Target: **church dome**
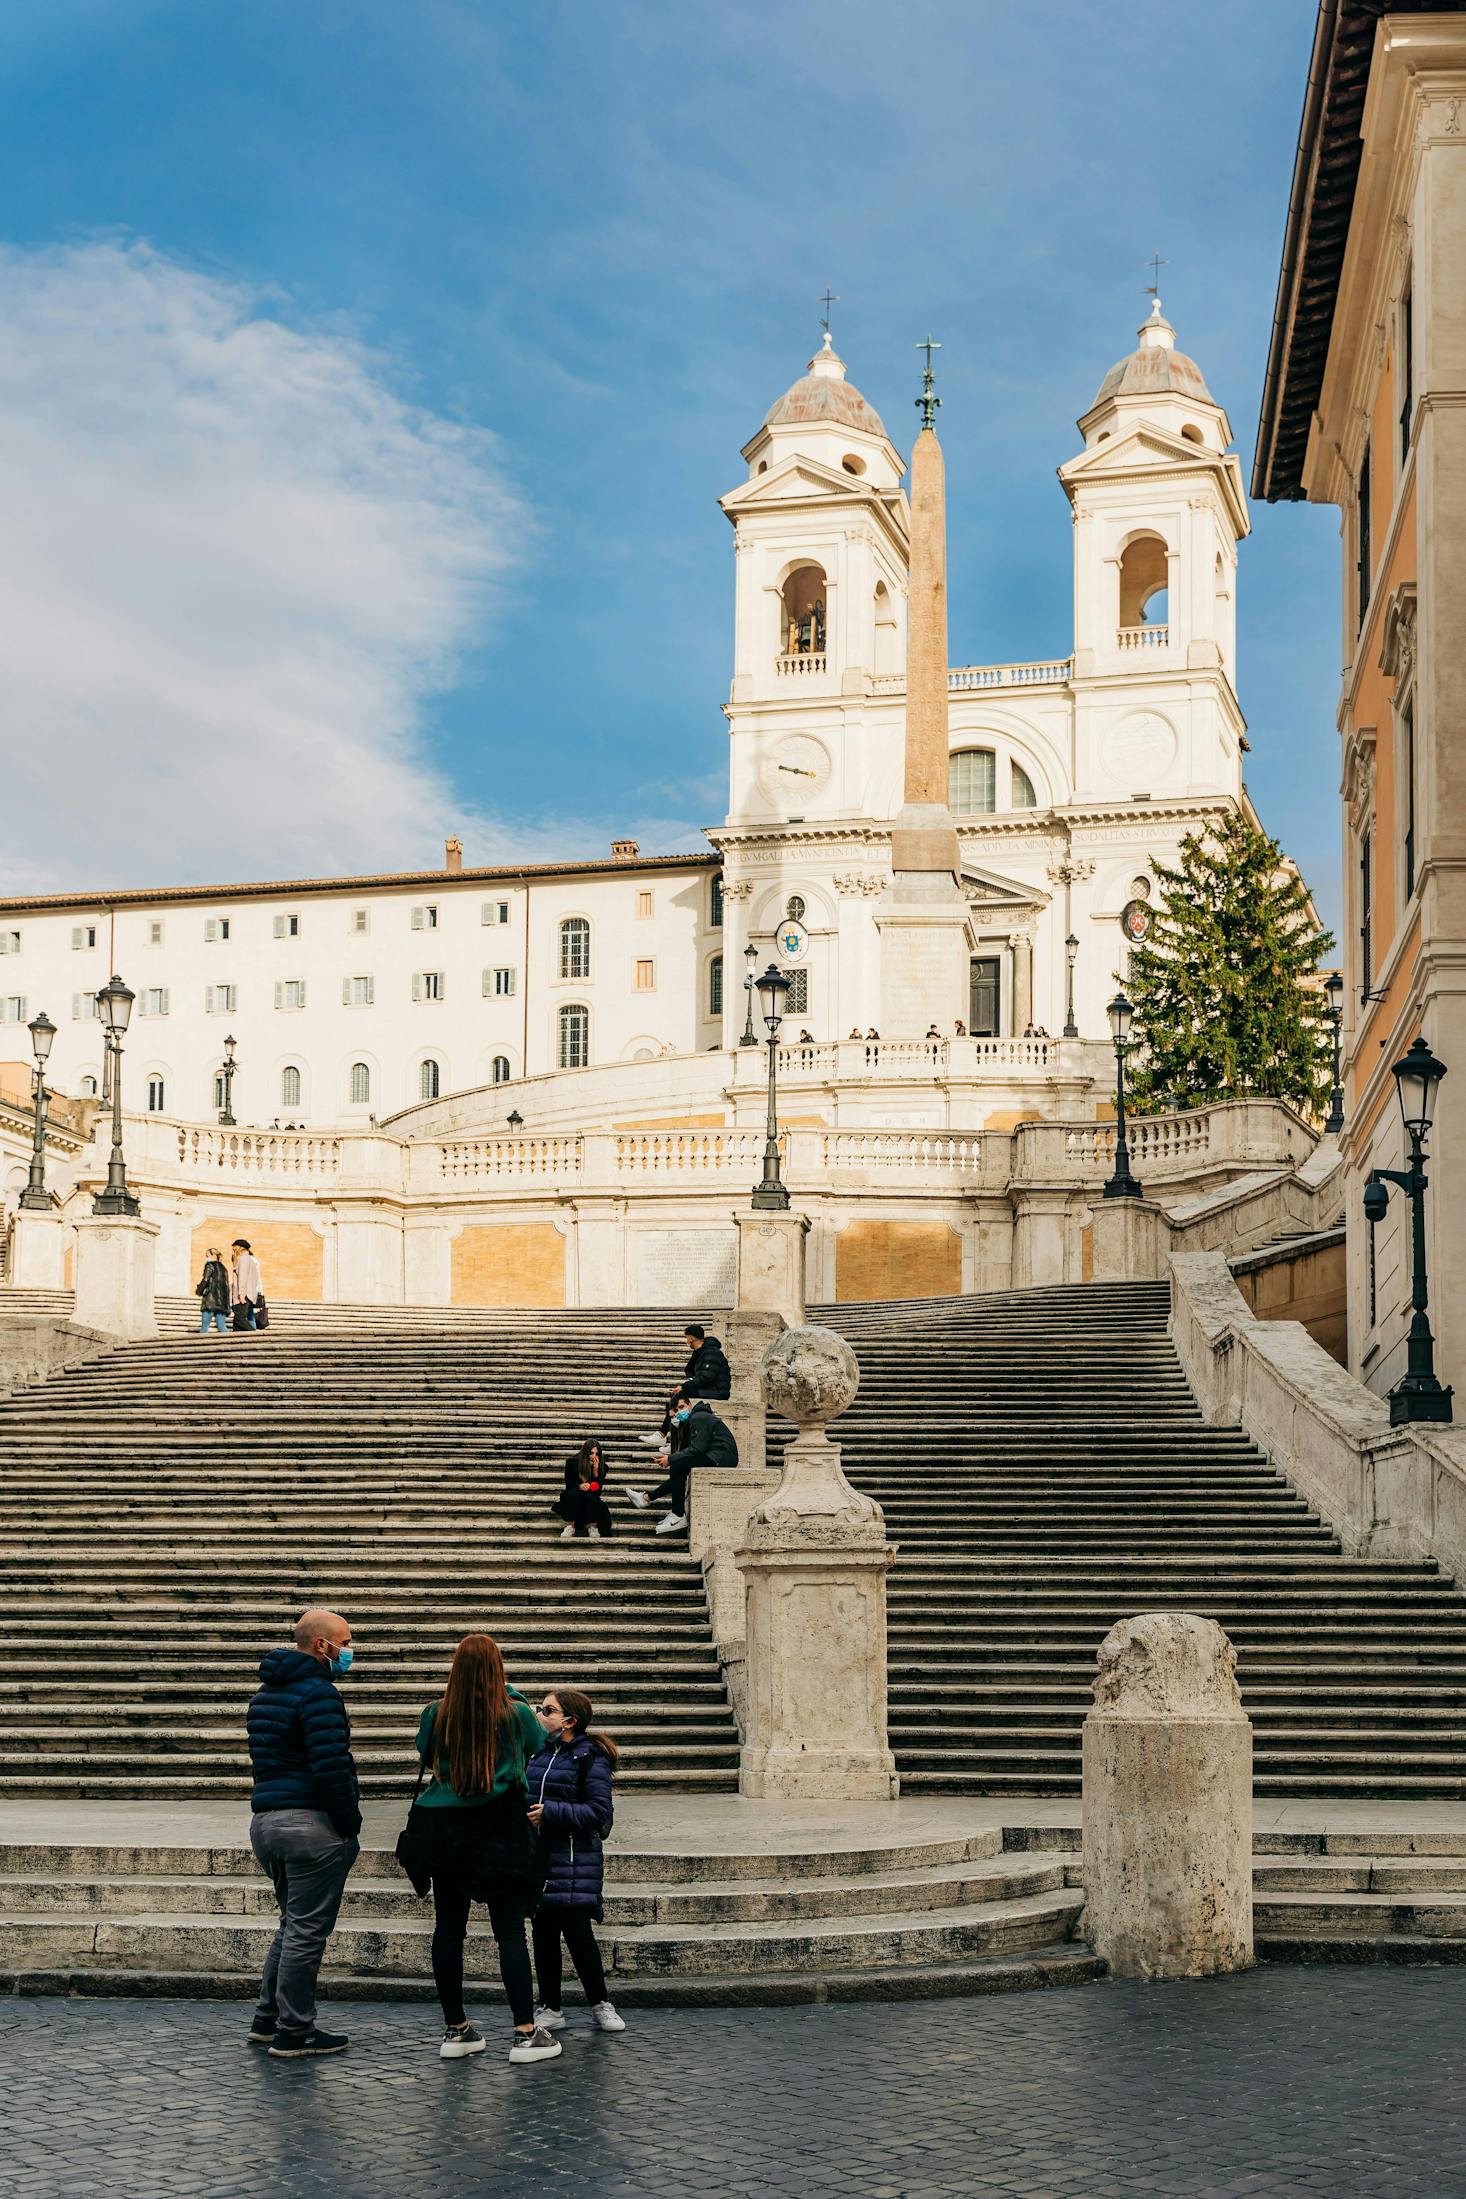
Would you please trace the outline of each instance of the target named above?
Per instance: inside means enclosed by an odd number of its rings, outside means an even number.
[[[1150,318],[1139,328],[1139,347],[1115,364],[1105,376],[1094,401],[1094,407],[1116,398],[1173,394],[1208,404],[1214,403],[1198,364],[1175,348],[1175,330],[1162,314],[1160,300],[1155,298]]]
[[[847,381],[845,363],[834,353],[830,333],[826,331],[821,349],[812,359],[805,374],[776,402],[765,417],[764,427],[810,424],[833,424],[849,427],[883,438],[887,435],[881,418],[856,388]]]

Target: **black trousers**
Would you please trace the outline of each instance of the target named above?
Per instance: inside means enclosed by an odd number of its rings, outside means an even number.
[[[680,1455],[674,1455],[669,1460],[667,1478],[658,1488],[650,1492],[649,1501],[653,1503],[670,1502],[672,1510],[680,1516],[685,1514],[686,1489],[692,1468],[692,1461]]]
[[[464,1943],[472,1902],[468,1890],[461,1883],[435,1875],[433,1882],[435,1925],[431,1947],[432,1973],[447,2025],[461,2025],[466,2019],[463,1998]],[[526,1935],[530,1896],[526,1890],[510,1887],[488,1903],[490,1923],[497,1946],[501,1976],[516,2027],[532,2023],[534,2010],[534,1987]]]
[[[558,2011],[561,2006],[562,1976],[561,1941],[563,1937],[589,2005],[596,2006],[608,1998],[605,1975],[589,1910],[541,1904],[533,1920],[534,1959],[541,2007]]]

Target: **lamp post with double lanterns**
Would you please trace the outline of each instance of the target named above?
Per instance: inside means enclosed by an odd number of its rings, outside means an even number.
[[[1447,1070],[1420,1035],[1393,1066],[1403,1123],[1410,1147],[1410,1165],[1406,1170],[1373,1169],[1363,1192],[1364,1213],[1372,1229],[1387,1214],[1390,1183],[1400,1188],[1411,1202],[1411,1289],[1412,1317],[1407,1337],[1407,1370],[1388,1394],[1392,1426],[1417,1421],[1447,1423],[1453,1419],[1451,1387],[1441,1385],[1434,1371],[1434,1342],[1428,1319],[1428,1287],[1424,1211],[1424,1196],[1428,1180],[1424,1171],[1424,1140],[1433,1120],[1435,1093]]]
[[[1134,1010],[1123,990],[1119,990],[1109,1004],[1108,1013],[1116,1055],[1116,1128],[1115,1171],[1102,1188],[1105,1199],[1143,1197],[1142,1185],[1131,1173],[1125,1114],[1125,1063]]]
[[[230,1034],[224,1041],[224,1054],[221,1069],[223,1084],[223,1105],[218,1116],[219,1125],[226,1127],[235,1127],[235,1119],[232,1112],[232,1087],[237,1065],[235,1054],[237,1040]]]
[[[746,1017],[745,1026],[739,1042],[740,1048],[755,1047],[758,1042],[753,1019],[754,1010],[753,1003],[755,981],[754,972],[758,952],[751,942],[745,948],[746,975],[744,982],[746,997]]]
[[[27,1182],[18,1203],[23,1210],[50,1212],[51,1202],[44,1181],[44,1148],[47,1102],[45,1079],[46,1065],[55,1036],[55,1028],[43,1009],[28,1025],[35,1059],[33,1143]]]
[[[139,1216],[140,1202],[127,1186],[122,1133],[121,1075],[122,1044],[135,996],[117,974],[96,994],[102,1017],[111,1070],[112,1146],[105,1189],[94,1197],[93,1212],[100,1215]]]
[[[1067,1013],[1062,1035],[1067,1039],[1079,1036],[1075,1012],[1075,971],[1079,949],[1079,939],[1070,931],[1065,941],[1067,968]]]
[[[781,1180],[778,1144],[776,1076],[777,1039],[790,980],[771,963],[757,981],[763,1020],[768,1034],[768,1069],[766,1139],[762,1180],[753,1191],[751,1203],[754,1209],[787,1210],[790,1204],[789,1193]]]
[[[1342,1132],[1344,1125],[1343,1093],[1341,1079],[1341,1040],[1344,982],[1341,972],[1335,968],[1325,981],[1331,1030],[1332,1054],[1332,1088],[1330,1108],[1324,1124],[1324,1134],[1336,1136]]]

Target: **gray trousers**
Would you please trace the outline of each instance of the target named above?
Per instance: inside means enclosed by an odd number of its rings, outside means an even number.
[[[324,1812],[303,1807],[254,1814],[251,1824],[251,1846],[259,1864],[272,1881],[282,1918],[265,1960],[257,2013],[262,2018],[274,2017],[281,2030],[310,2031],[316,2019],[316,1982],[325,1948],[336,1921],[345,1883],[360,1850],[356,1838],[342,1838]]]

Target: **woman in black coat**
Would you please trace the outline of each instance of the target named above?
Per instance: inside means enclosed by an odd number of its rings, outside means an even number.
[[[592,1540],[614,1534],[614,1522],[602,1494],[606,1473],[603,1445],[597,1439],[588,1438],[577,1452],[565,1461],[563,1491],[552,1508],[566,1523],[561,1540],[589,1535]]]
[[[226,1319],[230,1305],[230,1275],[218,1247],[210,1247],[196,1291],[201,1303],[200,1333],[207,1333],[212,1322],[221,1334],[226,1332]]]

